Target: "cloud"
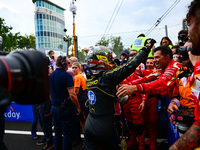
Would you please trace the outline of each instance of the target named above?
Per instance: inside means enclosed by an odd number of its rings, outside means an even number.
[[[165,0],[167,1],[159,0],[154,1],[150,0],[121,0],[123,2],[110,30],[109,33],[114,36],[122,36],[124,45],[129,46],[137,35],[142,32],[144,33],[154,25],[157,20],[174,2],[174,0]],[[93,0],[76,0],[75,4],[77,7],[77,13],[75,19],[76,30],[76,34],[79,38],[79,45],[92,45],[99,40],[105,31],[108,23],[116,6],[118,1],[114,0],[103,0],[99,1]],[[34,20],[34,15],[35,7],[31,0],[6,0],[0,3],[0,11],[1,17],[5,19],[6,25],[12,26],[14,32],[20,32],[22,35],[26,34],[30,34],[35,32]],[[149,36],[156,38],[157,42],[161,40],[162,36],[165,36],[165,32],[164,28],[166,24],[168,27],[168,32],[169,36],[172,41],[177,41],[177,34],[182,28],[181,24],[187,12],[187,6],[190,4],[191,0],[187,1],[180,1],[176,7],[167,15],[157,27]],[[67,30],[68,35],[73,35],[73,19],[72,14],[69,10],[71,0],[70,1],[62,0],[50,0],[53,2],[66,9],[65,14],[65,23]],[[159,30],[159,28],[163,28]]]

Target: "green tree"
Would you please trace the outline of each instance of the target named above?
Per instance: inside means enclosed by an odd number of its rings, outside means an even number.
[[[82,63],[86,62],[86,54],[84,50],[85,49],[81,49],[81,51],[78,51],[78,58],[79,62],[84,62]]]
[[[4,19],[2,18],[0,18],[0,37],[1,35],[3,40],[2,47],[3,51],[10,51],[14,50],[18,48],[23,49],[35,49],[35,36],[31,34],[32,35],[26,35],[24,36],[20,35],[20,32],[18,32],[14,34],[10,31],[14,28],[10,26],[7,26]]]
[[[120,36],[118,37],[111,37],[110,40],[111,41],[111,45],[110,49],[116,54],[118,59],[120,59],[120,55],[122,51],[124,48],[123,43],[121,41],[121,37]]]
[[[10,51],[16,48],[17,47],[17,43],[18,35],[20,34],[19,32],[14,34],[10,32],[12,31],[10,30],[14,29],[10,26],[10,27],[6,25],[5,20],[2,18],[0,18],[0,37],[1,35],[3,40],[2,47],[3,51]]]
[[[97,42],[98,45],[102,45],[108,47],[109,45],[109,41],[111,40],[107,39],[106,41],[105,37],[102,37],[100,41]]]
[[[97,42],[97,44],[105,46],[110,48],[117,56],[116,58],[120,59],[120,54],[121,52],[124,48],[122,41],[121,43],[121,39],[120,35],[119,37],[112,37],[112,36],[106,40],[105,37],[102,37],[100,41]]]
[[[35,36],[33,35],[29,35],[21,36],[21,34],[18,38],[18,43],[17,41],[18,45],[18,48],[21,49],[35,49],[36,47],[35,40]]]

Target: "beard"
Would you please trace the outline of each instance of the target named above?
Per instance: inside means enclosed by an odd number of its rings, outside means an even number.
[[[194,28],[190,33],[190,37],[192,42],[192,46],[191,53],[194,55],[200,55],[200,22],[198,21],[199,22],[195,22],[195,24]]]

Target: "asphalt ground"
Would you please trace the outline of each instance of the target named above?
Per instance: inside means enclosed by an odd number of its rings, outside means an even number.
[[[38,122],[38,137],[40,137],[36,140],[33,140],[31,137],[31,122],[10,121],[6,121],[5,124],[5,132],[4,141],[8,149],[9,150],[41,150],[44,145],[39,145],[41,146],[36,145],[36,141],[37,142],[42,139],[43,135],[42,130]],[[168,150],[169,148],[168,143],[166,137],[167,132],[164,126],[160,127],[159,126],[157,145],[157,149],[160,150]],[[81,141],[78,145],[74,146],[73,145],[73,150],[79,150],[83,143],[83,135],[80,137],[82,137]],[[130,147],[132,148],[128,148],[128,150],[136,150],[139,148],[135,147]],[[147,150],[149,149],[147,145],[145,149]],[[54,150],[54,148],[50,149],[53,150]]]

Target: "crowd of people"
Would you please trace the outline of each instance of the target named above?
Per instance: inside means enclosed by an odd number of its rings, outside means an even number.
[[[181,30],[177,35],[179,43],[174,46],[169,37],[163,37],[160,41],[160,45],[156,47],[154,45],[156,41],[141,34],[134,40],[130,50],[122,50],[120,60],[114,59],[115,55],[110,49],[104,46],[98,46],[90,47],[87,57],[87,69],[76,57],[56,56],[53,50],[48,52],[50,89],[49,101],[42,104],[33,105],[33,121],[31,129],[32,137],[34,140],[38,138],[37,133],[37,120],[38,118],[44,133],[44,137],[35,144],[40,145],[45,144],[42,150],[49,150],[54,146],[56,150],[71,150],[73,145],[79,143],[81,133],[84,133],[84,142],[80,150],[116,150],[130,148],[135,148],[140,150],[144,150],[148,145],[150,150],[157,150],[158,112],[158,100],[170,99],[170,103],[167,107],[167,111],[169,115],[169,120],[172,124],[176,125],[179,138],[170,146],[170,150],[194,149],[200,147],[200,83],[199,79],[200,73],[200,20],[200,4],[198,0],[193,0],[188,7],[189,9],[186,18],[189,25],[189,31],[185,30]],[[128,128],[129,132],[128,139],[123,140],[119,137],[124,134],[124,128]],[[52,136],[52,127],[54,127],[55,137]],[[148,135],[149,139],[145,141],[145,135]]]
[[[73,56],[69,58],[64,56],[56,56],[54,51],[50,50],[48,53],[49,67],[48,65],[49,70],[50,86],[50,92],[49,101],[41,104],[33,105],[33,119],[31,129],[32,137],[34,140],[38,139],[37,132],[37,121],[39,118],[39,122],[43,130],[44,134],[42,139],[35,144],[40,145],[45,145],[42,149],[48,150],[54,147],[59,150],[64,149],[72,149],[72,145],[76,145],[80,143],[81,133],[84,133],[84,129],[85,121],[87,117],[88,113],[88,109],[85,105],[87,99],[86,80],[86,76],[84,71],[84,64],[78,62],[78,58],[74,57]],[[55,137],[53,140],[52,131],[53,133],[52,127],[55,133]]]
[[[54,142],[55,149],[72,149],[72,145],[73,141],[80,142],[80,134],[84,132],[84,145],[79,149],[94,150],[112,150],[116,150],[120,149],[119,145],[130,148],[134,147],[140,150],[145,150],[146,145],[151,150],[157,150],[158,112],[158,100],[164,100],[168,97],[171,101],[167,109],[171,123],[176,125],[179,138],[175,143],[171,145],[170,149],[180,149],[187,145],[187,149],[192,149],[199,146],[199,138],[195,138],[188,137],[190,142],[194,140],[193,144],[186,144],[187,138],[182,138],[190,134],[195,137],[199,137],[199,114],[198,91],[196,91],[198,87],[198,68],[194,66],[196,61],[191,61],[190,56],[195,57],[198,61],[198,47],[194,47],[197,36],[195,35],[193,30],[197,29],[195,20],[200,10],[200,7],[193,7],[197,2],[194,0],[189,7],[189,11],[187,15],[187,20],[190,26],[190,30],[181,30],[178,34],[178,44],[174,46],[169,37],[163,37],[160,41],[160,46],[154,47],[156,41],[141,34],[133,41],[131,50],[122,50],[120,57],[120,61],[115,61],[113,52],[106,47],[102,46],[98,46],[90,47],[87,58],[87,69],[85,73],[82,64],[78,62],[78,58],[74,57],[56,56],[53,51],[49,51],[50,100],[51,106],[48,102],[37,106],[37,112],[44,134],[44,138],[36,144],[47,143],[43,149],[49,149],[53,146],[52,131],[50,121],[52,117],[55,135]],[[120,137],[127,126],[129,131],[128,140],[122,141]],[[149,139],[145,141],[145,135],[148,135]],[[48,108],[51,107],[51,113],[49,109],[45,109],[44,107]],[[37,137],[33,134],[33,138]]]

